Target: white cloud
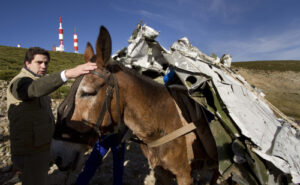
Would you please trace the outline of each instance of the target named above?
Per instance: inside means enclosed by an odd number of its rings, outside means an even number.
[[[275,55],[278,60],[282,60],[293,59],[300,60],[300,55],[299,53],[300,49],[300,45],[299,47],[293,48],[286,51],[279,52],[275,54]]]
[[[153,13],[149,11],[144,10],[140,10],[136,12],[139,12],[137,13],[148,18],[157,19],[163,18],[161,15]]]
[[[213,43],[210,48],[214,50],[218,53],[230,53],[233,57],[233,61],[256,60],[272,60],[295,59],[300,59],[300,28],[296,29],[283,31],[282,33],[270,35],[266,35],[262,37],[256,38],[254,37],[245,39],[235,40],[220,40]]]

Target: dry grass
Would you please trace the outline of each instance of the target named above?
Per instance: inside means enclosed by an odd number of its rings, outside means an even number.
[[[268,100],[281,111],[288,116],[295,119],[298,122],[300,122],[300,72],[288,71],[272,71],[258,70],[252,69],[238,68],[238,72],[251,84],[255,86],[259,89],[261,89],[266,96],[265,98]],[[300,61],[299,64],[300,66]]]

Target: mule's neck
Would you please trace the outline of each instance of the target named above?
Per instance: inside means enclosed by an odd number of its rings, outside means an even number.
[[[156,139],[178,128],[182,125],[175,103],[173,99],[170,95],[166,87],[150,79],[146,79],[143,77],[124,72],[117,74],[120,88],[120,93],[123,98],[124,102],[124,122],[138,137],[146,142],[151,140]]]

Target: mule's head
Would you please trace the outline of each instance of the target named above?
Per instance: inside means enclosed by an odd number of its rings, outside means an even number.
[[[57,164],[62,170],[74,166],[74,162],[86,151],[88,143],[78,141],[72,142],[72,139],[64,138],[62,137],[73,137],[75,133],[81,134],[92,133],[98,120],[101,108],[104,104],[108,88],[112,86],[111,76],[111,72],[106,68],[111,56],[111,38],[109,33],[105,27],[101,26],[96,45],[96,55],[90,43],[88,43],[85,51],[84,56],[86,62],[90,61],[98,63],[94,74],[87,74],[83,77],[76,91],[74,103],[74,107],[72,110],[72,114],[68,115],[65,122],[67,127],[75,131],[73,135],[64,134],[61,138],[61,136],[54,138],[52,144],[52,154]],[[103,117],[103,121],[99,124],[99,130],[103,131],[108,130],[113,126],[110,121],[109,116],[111,115],[113,122],[117,123],[117,113],[115,108],[110,108],[110,114],[106,111]],[[115,91],[112,91],[111,107],[115,107],[116,105]],[[95,134],[91,134],[91,138],[89,144],[94,144],[97,138],[95,138]],[[100,76],[95,74],[100,74]]]
[[[116,98],[115,80],[112,73],[107,67],[111,57],[111,38],[109,33],[106,28],[102,26],[97,40],[96,47],[96,54],[94,54],[94,51],[90,43],[88,43],[85,51],[84,56],[86,62],[91,61],[96,62],[98,68],[92,73],[85,75],[82,80],[78,88],[75,98],[75,107],[69,126],[73,128],[79,132],[87,132],[92,129],[94,129],[105,132],[107,130],[111,130],[114,124],[117,123]],[[111,99],[107,99],[108,95],[112,97]],[[108,105],[106,101],[110,101]],[[101,110],[103,113],[101,116]],[[103,108],[106,110],[102,110]]]

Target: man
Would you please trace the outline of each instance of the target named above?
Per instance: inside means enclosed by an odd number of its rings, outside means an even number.
[[[50,148],[51,140],[54,129],[54,117],[51,109],[51,105],[49,94],[64,84],[68,79],[75,78],[97,68],[96,64],[90,62],[74,67],[76,68],[69,69],[54,73],[50,75],[46,75],[50,59],[49,53],[44,49],[37,47],[29,48],[25,56],[24,65],[19,74],[12,79],[7,90],[7,99],[8,117],[10,124],[11,158],[14,165],[17,169],[21,171],[21,180],[23,185],[42,185],[46,184],[47,175],[50,159]]]

